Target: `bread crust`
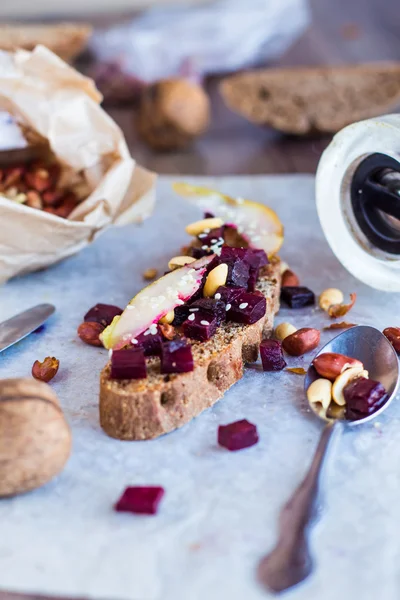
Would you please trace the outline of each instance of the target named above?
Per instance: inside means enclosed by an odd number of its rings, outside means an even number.
[[[256,287],[265,294],[267,302],[266,315],[253,325],[243,325],[228,323],[221,325],[213,338],[205,342],[193,342],[192,347],[195,366],[193,372],[163,376],[159,372],[159,358],[148,359],[148,376],[147,380],[117,381],[109,379],[110,363],[102,370],[100,380],[100,423],[105,432],[112,437],[123,440],[142,440],[154,438],[180,427],[217,402],[231,386],[243,376],[244,363],[257,361],[261,339],[270,335],[273,327],[274,316],[278,310],[281,280],[279,259],[275,259],[262,273]]]

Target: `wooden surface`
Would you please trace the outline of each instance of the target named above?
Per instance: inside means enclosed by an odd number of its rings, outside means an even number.
[[[322,151],[329,142],[329,138],[299,139],[282,136],[270,130],[253,126],[228,111],[223,105],[216,91],[216,81],[210,83],[210,91],[213,102],[213,120],[211,129],[190,151],[162,155],[153,153],[139,143],[135,135],[130,110],[112,110],[111,114],[123,128],[134,156],[141,164],[160,173],[179,174],[205,174],[209,175],[314,172]],[[329,64],[375,60],[400,60],[400,11],[399,0],[311,0],[313,11],[313,24],[305,34],[277,64],[283,65]],[[0,591],[0,600],[44,600],[40,595],[28,596]],[[31,549],[34,555],[34,542]]]

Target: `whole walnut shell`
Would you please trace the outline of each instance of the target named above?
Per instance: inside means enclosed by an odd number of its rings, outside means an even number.
[[[0,497],[18,494],[37,488],[46,483],[62,470],[70,454],[71,448],[71,433],[57,398],[48,384],[33,379],[0,379]]]
[[[143,91],[137,118],[138,131],[143,140],[156,150],[172,150],[186,147],[196,137],[203,133],[208,128],[210,117],[210,104],[208,96],[201,86],[183,79],[166,79],[150,85]]]

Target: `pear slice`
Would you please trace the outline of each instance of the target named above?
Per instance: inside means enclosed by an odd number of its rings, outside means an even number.
[[[156,281],[141,290],[129,303],[123,313],[106,328],[101,335],[102,342],[107,349],[119,349],[130,343],[135,343],[135,338],[147,330],[156,333],[156,325],[161,318],[178,306],[184,304],[199,288],[208,265],[214,259],[214,255],[209,255],[168,273]]]
[[[229,196],[207,188],[192,185],[182,182],[175,182],[173,186],[174,191],[186,198],[204,210],[212,212],[215,216],[223,219],[225,223],[234,225],[240,234],[244,237],[251,247],[265,250],[268,256],[272,256],[278,252],[283,242],[283,226],[276,213],[270,208],[259,203],[239,198],[235,199]]]

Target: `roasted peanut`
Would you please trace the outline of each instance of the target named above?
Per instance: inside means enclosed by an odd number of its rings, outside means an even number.
[[[281,282],[282,287],[295,287],[299,286],[300,282],[298,277],[294,272],[289,269],[288,269],[283,272],[282,277],[282,284]]]
[[[48,382],[53,379],[57,372],[59,368],[59,360],[54,357],[46,357],[43,362],[36,360],[32,367],[32,376],[36,379],[41,381]]]
[[[172,323],[175,317],[175,315],[174,310],[171,310],[162,317],[159,322],[162,324],[168,324]]]
[[[143,279],[146,280],[150,280],[148,281],[155,279],[157,276],[158,272],[156,268],[149,268],[143,272]]]
[[[103,344],[99,336],[103,331],[104,327],[101,323],[95,322],[84,322],[79,326],[77,331],[79,336],[82,341],[89,345],[102,347]]]
[[[326,419],[326,414],[331,402],[332,396],[332,385],[331,381],[324,379],[317,379],[308,387],[307,392],[307,398],[312,409],[319,416]]]
[[[168,264],[168,268],[171,270],[174,270],[195,261],[195,258],[188,256],[176,256],[172,258],[171,259]]]
[[[297,331],[297,328],[296,328],[291,324],[287,322],[283,322],[278,325],[275,329],[275,336],[277,340],[282,341],[287,337]]]
[[[225,285],[228,275],[228,264],[222,263],[210,271],[208,275],[204,286],[203,295],[206,297],[213,297],[219,287]]]
[[[339,375],[347,369],[357,367],[363,369],[363,364],[357,359],[336,353],[324,353],[319,355],[314,359],[313,364],[314,367],[320,376],[334,381]]]
[[[174,339],[176,336],[176,331],[174,327],[173,326],[169,324],[164,324],[162,323],[158,325],[160,329],[162,334],[165,339],[170,340]]]
[[[26,197],[26,205],[32,208],[38,209],[42,209],[43,208],[43,204],[41,196],[35,191],[31,190],[27,192]]]
[[[384,328],[383,333],[387,338],[393,346],[396,352],[400,354],[400,327],[389,327],[385,329]]]
[[[285,338],[282,343],[283,348],[289,355],[296,356],[300,356],[316,348],[320,341],[320,331],[313,328],[302,328]]]
[[[221,227],[224,223],[223,219],[216,217],[211,218],[203,219],[187,225],[185,229],[188,234],[193,236],[197,236],[202,233],[206,230],[210,230],[215,229]]]
[[[327,311],[329,310],[330,306],[337,304],[341,304],[344,299],[343,293],[339,289],[333,288],[328,288],[321,293],[319,297],[319,305],[322,310]]]
[[[345,400],[344,396],[343,391],[347,384],[354,379],[359,377],[363,377],[368,378],[368,371],[364,370],[362,365],[361,367],[355,367],[347,369],[338,376],[333,383],[332,390],[332,395],[334,402],[340,406],[345,405]]]

